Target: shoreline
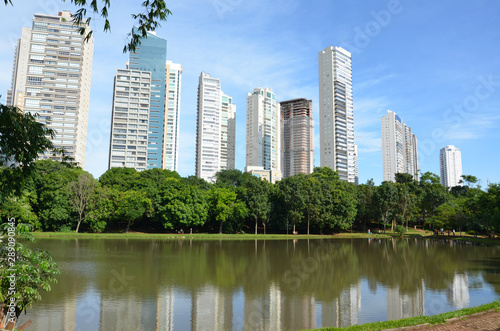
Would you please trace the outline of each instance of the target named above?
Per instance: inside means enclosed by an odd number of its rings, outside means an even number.
[[[398,234],[389,231],[380,234],[353,232],[354,233],[320,234],[300,234],[296,235],[278,234],[225,234],[203,233],[195,233],[191,234],[187,233],[182,234],[174,233],[146,233],[140,232],[118,233],[86,233],[64,232],[32,232],[35,239],[42,238],[70,238],[93,239],[163,239],[226,240],[274,240],[307,239],[357,239],[361,238],[368,239],[376,239],[401,238]],[[426,233],[422,231],[412,231],[403,235],[402,239],[427,239],[442,240],[492,245],[500,245],[500,239],[476,238],[473,236],[447,236],[447,235],[435,237],[430,233]]]
[[[378,322],[374,322],[346,327],[339,328],[335,327],[328,327],[316,329],[310,329],[306,331],[322,331],[345,330],[351,331],[364,330],[396,330],[401,328],[410,330],[415,327],[427,327],[431,331],[433,326],[446,325],[459,319],[470,317],[477,315],[500,311],[500,297],[499,299],[490,303],[474,307],[465,308],[458,310],[431,316],[421,316],[389,321]]]

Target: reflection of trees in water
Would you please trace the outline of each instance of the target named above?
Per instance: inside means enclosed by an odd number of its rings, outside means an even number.
[[[190,295],[195,311],[195,320],[205,320],[203,310],[215,305],[221,313],[212,321],[217,325],[231,325],[231,316],[223,312],[231,311],[233,294],[241,290],[245,298],[244,323],[263,323],[255,326],[278,329],[313,328],[316,314],[321,314],[324,325],[345,326],[357,323],[361,297],[361,280],[366,278],[370,292],[377,292],[377,286],[386,287],[388,303],[392,300],[394,318],[421,314],[424,288],[446,292],[448,301],[455,306],[468,306],[468,294],[464,288],[484,278],[500,294],[499,263],[499,248],[468,245],[456,245],[437,240],[365,239],[331,240],[269,240],[249,241],[191,240],[187,239],[176,240],[111,240],[75,239],[39,240],[37,245],[51,251],[62,272],[59,284],[53,285],[53,291],[44,297],[43,305],[63,305],[71,316],[76,308],[82,310],[81,299],[77,306],[74,299],[93,288],[98,299],[88,303],[101,323],[111,322],[122,317],[124,310],[138,316],[149,311],[151,316],[165,309],[173,313],[168,300],[159,300],[165,291],[172,288]],[[202,299],[208,296],[216,298],[207,306]],[[168,298],[173,299],[174,294],[169,292]],[[276,325],[267,325],[272,319]],[[319,306],[322,311],[314,311]],[[275,320],[273,316],[282,316]]]
[[[55,240],[40,240],[40,245],[51,250],[63,273],[59,284],[55,285],[51,294],[44,302],[48,304],[62,297],[73,296],[86,290],[79,285],[90,282],[98,288],[102,296],[118,296],[133,292],[139,296],[154,299],[162,286],[180,286],[191,292],[210,284],[224,290],[242,289],[246,293],[263,296],[268,294],[270,284],[275,283],[285,297],[301,297],[306,294],[320,301],[327,301],[337,297],[364,278],[368,279],[369,289],[375,293],[378,284],[390,288],[397,285],[401,293],[415,293],[421,289],[423,279],[427,289],[445,291],[453,282],[456,273],[475,275],[482,274],[485,281],[494,286],[496,293],[500,292],[498,247],[484,247],[469,245],[454,245],[447,242],[428,240],[365,239],[339,240],[299,240],[295,242],[278,240],[243,241],[151,240],[111,240],[59,239]],[[120,283],[123,272],[126,276],[125,284]]]
[[[375,291],[378,284],[387,287],[398,286],[401,293],[410,293],[418,290],[423,279],[427,288],[434,290],[446,290],[453,281],[456,273],[483,274],[483,278],[494,286],[496,291],[500,293],[498,274],[500,267],[499,248],[468,245],[456,245],[435,240],[396,239],[302,240],[294,241],[270,240],[248,241],[202,241],[185,239],[168,241],[131,239],[125,240],[59,239],[55,240],[40,240],[40,246],[50,248],[63,272],[61,282],[53,288],[54,298],[83,290],[79,285],[88,281],[95,283],[103,295],[111,294],[110,283],[114,277],[112,271],[119,275],[124,272],[133,279],[123,288],[123,292],[139,292],[143,295],[155,295],[159,286],[176,285],[192,290],[209,284],[224,289],[240,288],[249,293],[267,292],[270,282],[278,285],[283,293],[288,296],[310,294],[320,301],[339,296],[342,291],[359,282],[361,278],[367,278],[370,290]],[[114,281],[111,287],[119,287],[119,282]]]

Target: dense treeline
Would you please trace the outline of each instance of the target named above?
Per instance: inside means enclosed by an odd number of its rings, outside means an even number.
[[[272,184],[238,170],[225,170],[218,173],[216,182],[212,184],[192,176],[184,178],[168,170],[153,169],[139,172],[129,168],[113,168],[96,180],[87,172],[70,164],[42,160],[34,163],[33,174],[24,185],[22,194],[4,200],[0,207],[0,216],[4,222],[10,216],[32,225],[34,230],[59,231],[119,232],[131,230],[153,232],[188,232],[259,233],[330,233],[353,228],[362,231],[374,227],[380,229],[414,226],[436,229],[441,228],[490,234],[500,229],[500,185],[491,183],[485,192],[478,186],[475,176],[464,176],[464,185],[448,189],[439,184],[439,177],[431,173],[424,173],[418,183],[408,174],[397,174],[395,183],[385,181],[378,187],[371,180],[359,186],[341,181],[336,173],[328,168],[316,168],[311,175],[297,175]],[[4,180],[8,167],[0,170],[0,181]]]

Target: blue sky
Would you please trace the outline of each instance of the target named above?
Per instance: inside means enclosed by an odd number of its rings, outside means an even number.
[[[245,119],[246,93],[257,87],[271,87],[280,101],[301,97],[313,100],[316,133],[315,148],[319,149],[318,94],[318,52],[331,45],[343,47],[352,53],[355,135],[359,150],[359,167],[360,183],[373,178],[378,185],[382,179],[382,162],[380,120],[389,109],[397,113],[416,135],[419,141],[419,158],[421,172],[430,171],[439,174],[439,150],[446,145],[455,145],[462,150],[463,172],[479,177],[484,188],[488,182],[500,183],[500,19],[500,2],[494,0],[458,1],[447,0],[430,2],[421,0],[359,1],[347,0],[319,1],[279,0],[270,1],[216,0],[166,1],[173,14],[157,31],[157,35],[168,40],[167,58],[184,67],[181,107],[179,173],[183,176],[193,175],[195,160],[196,95],[199,74],[202,70],[221,79],[223,92],[232,96],[237,106],[237,130],[236,167],[242,171],[245,165]],[[112,33],[102,33],[102,23],[97,16],[94,24],[95,43],[85,170],[97,177],[107,170],[113,77],[117,68],[125,66],[128,56],[121,51],[133,22],[129,14],[138,11],[140,1],[113,1],[110,10]],[[74,10],[71,5],[57,0],[23,1],[14,0],[14,6],[1,7],[0,66],[0,93],[4,95],[10,84],[14,46],[23,26],[30,26],[33,12],[53,14],[62,9]],[[318,152],[314,164],[320,165]]]

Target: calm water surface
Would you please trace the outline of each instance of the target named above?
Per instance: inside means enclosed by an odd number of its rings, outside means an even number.
[[[246,240],[242,241],[192,240],[187,237],[182,240],[100,239],[39,239],[35,246],[49,250],[61,269],[58,284],[23,316],[22,320],[33,319],[31,330],[98,330],[102,331],[179,330],[296,330],[329,326],[343,326],[422,315],[431,315],[494,301],[500,295],[500,248],[455,244],[428,240],[359,239],[345,240]]]

